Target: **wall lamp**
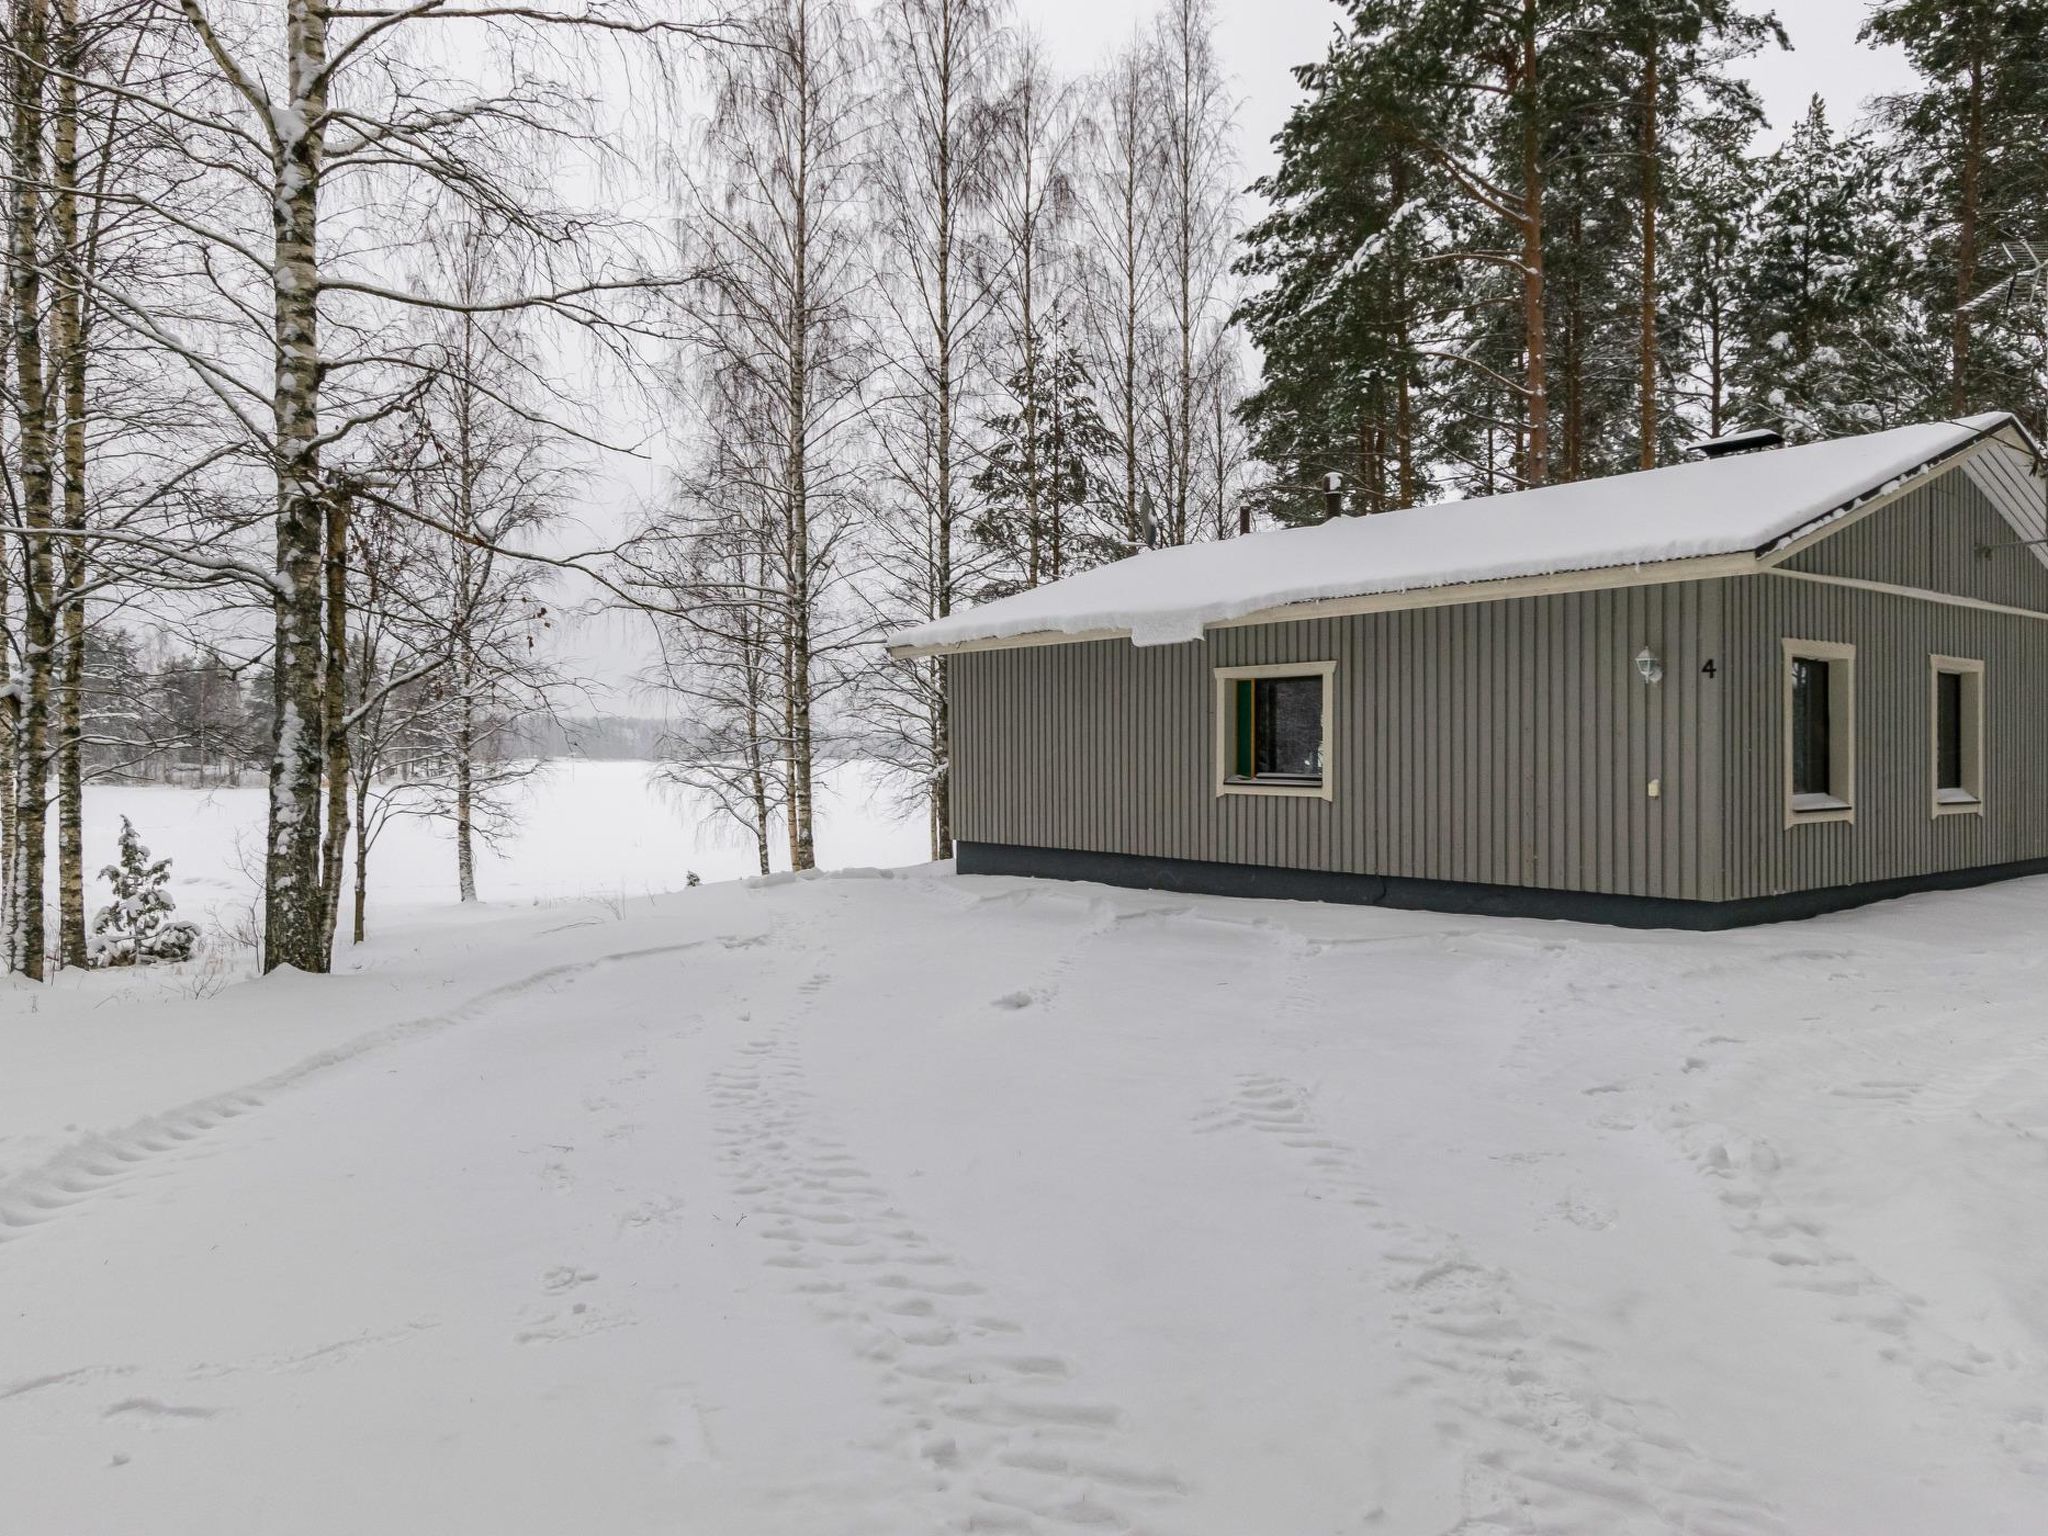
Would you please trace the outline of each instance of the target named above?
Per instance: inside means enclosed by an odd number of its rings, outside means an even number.
[[[1658,656],[1646,645],[1634,658],[1635,669],[1646,685],[1655,685],[1663,680],[1664,668]]]

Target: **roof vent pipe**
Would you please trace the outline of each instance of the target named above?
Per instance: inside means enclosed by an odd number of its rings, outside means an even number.
[[[1343,515],[1343,475],[1332,470],[1323,477],[1322,486],[1326,518],[1334,519]]]
[[[1686,452],[1711,460],[1781,447],[1784,443],[1783,435],[1774,430],[1765,428],[1741,431],[1717,438],[1696,442],[1688,446]]]

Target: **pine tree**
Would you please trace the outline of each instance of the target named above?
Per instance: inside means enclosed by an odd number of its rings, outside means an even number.
[[[1324,516],[1323,480],[1335,472],[1354,488],[1350,510],[1364,512],[1409,505],[1421,494],[1416,465],[1429,455],[1417,386],[1425,370],[1417,315],[1449,305],[1454,280],[1448,266],[1423,262],[1436,191],[1419,156],[1385,129],[1389,117],[1421,110],[1407,100],[1397,58],[1352,36],[1336,39],[1324,60],[1294,71],[1305,93],[1278,137],[1279,165],[1254,186],[1272,210],[1247,232],[1237,270],[1257,286],[1237,315],[1263,356],[1261,384],[1239,407],[1256,455],[1273,470],[1263,498],[1265,512],[1286,522],[1313,522]]]
[[[1638,466],[1640,248],[1640,133],[1611,103],[1634,95],[1636,60],[1598,34],[1562,43],[1552,52],[1551,81],[1558,102],[1556,123],[1547,138],[1545,233],[1554,453],[1552,476],[1562,482],[1609,474]]]
[[[153,861],[128,818],[123,817],[119,845],[119,863],[104,867],[99,876],[112,887],[112,900],[95,916],[88,950],[94,965],[109,967],[183,961],[191,958],[200,936],[196,925],[171,917],[176,905],[166,888],[172,861],[168,858]]]
[[[1761,113],[1731,65],[1777,35],[1776,23],[1725,0],[1347,0],[1350,26],[1320,62],[1295,71],[1306,94],[1278,139],[1280,167],[1259,185],[1273,211],[1249,232],[1239,271],[1263,284],[1240,312],[1264,357],[1264,380],[1241,411],[1257,454],[1273,469],[1267,511],[1292,522],[1323,516],[1322,478],[1342,474],[1353,513],[1411,504],[1436,487],[1477,494],[1665,462],[1686,432],[1677,401],[1690,362],[1673,292],[1690,274],[1668,274],[1690,186],[1680,166],[1742,150]]]
[[[1680,380],[1694,360],[1687,345],[1696,339],[1679,320],[1686,264],[1672,234],[1698,233],[1702,222],[1692,202],[1737,162],[1764,116],[1754,87],[1731,72],[1731,65],[1774,42],[1787,47],[1784,31],[1772,14],[1753,15],[1734,0],[1605,0],[1605,16],[1621,46],[1616,64],[1627,73],[1620,86],[1631,107],[1626,122],[1632,142],[1623,156],[1634,229],[1629,251],[1613,253],[1634,291],[1628,325],[1633,334],[1635,414],[1632,463],[1644,469],[1669,460],[1680,445]],[[1596,33],[1591,39],[1597,51],[1609,52],[1610,38]]]
[[[2038,313],[1990,310],[1974,322],[1963,306],[1995,280],[1995,241],[2037,239],[2044,233],[2043,206],[2048,200],[2048,8],[2038,0],[1888,0],[1874,8],[1862,32],[1864,41],[1901,46],[1923,79],[1918,88],[1880,102],[1879,119],[1895,140],[1916,197],[1915,264],[1905,280],[1922,309],[1927,340],[1945,353],[1945,379],[1934,404],[1952,414],[2001,406],[2022,410],[2038,392]]]

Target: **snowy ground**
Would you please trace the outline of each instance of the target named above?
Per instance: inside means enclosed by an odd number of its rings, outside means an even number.
[[[1297,1536],[1515,1532],[2022,1536],[2048,1524],[2048,1036],[2042,1003],[2048,880],[1918,899],[1800,925],[1699,937],[1155,895],[921,872],[713,886],[652,899],[413,913],[324,981],[285,975],[192,997],[118,976],[0,991],[0,1527],[27,1533],[705,1533],[714,1536],[917,1536],[951,1530]]]

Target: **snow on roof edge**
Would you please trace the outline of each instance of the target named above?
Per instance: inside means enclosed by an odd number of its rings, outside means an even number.
[[[1551,575],[1576,576],[1743,554],[1764,555],[1849,515],[1871,501],[1951,461],[2001,430],[2013,429],[2036,456],[2041,451],[2016,415],[1998,411],[1752,454],[1420,507],[1367,519],[1344,519],[1307,529],[1273,530],[1243,539],[1154,550],[892,634],[884,643],[892,655],[935,654],[988,643],[1043,644],[1122,635],[1141,646],[1199,641],[1207,629],[1253,615],[1321,602],[1414,593]],[[1725,506],[1716,521],[1687,514],[1699,497],[1650,498],[1676,527],[1641,538],[1631,526],[1620,541],[1593,548],[1535,550],[1453,568],[1361,571],[1332,578],[1316,563],[1301,569],[1306,537],[1320,534],[1353,544],[1389,544],[1398,566],[1403,533],[1428,526],[1426,545],[1455,542],[1469,530],[1429,520],[1457,507],[1492,520],[1494,534],[1572,531],[1551,509],[1540,519],[1529,518],[1538,501],[1554,510],[1570,492],[1611,519],[1615,505],[1656,475],[1675,494],[1681,470],[1691,472],[1684,489],[1697,491],[1701,473],[1749,465],[1742,478],[1792,457],[1841,458],[1846,445],[1894,440],[1902,450],[1911,434],[1911,454],[1895,453],[1874,472],[1836,480],[1804,497],[1789,494],[1761,527],[1734,521]],[[1203,570],[1223,549],[1234,552],[1227,589],[1201,593]],[[1181,574],[1191,600],[1162,605],[1155,600],[1159,576]],[[1654,524],[1640,495],[1634,496],[1629,521]],[[1179,564],[1183,573],[1160,572],[1161,563]],[[1064,604],[1045,595],[1062,592],[1073,600]],[[1259,580],[1258,565],[1279,567]]]
[[[1759,545],[1755,552],[1760,555],[1770,553],[1854,513],[1869,502],[1892,493],[1908,481],[1936,471],[2009,426],[2016,430],[2029,450],[2039,458],[2041,450],[2019,417],[2010,411],[1996,411],[1955,418],[1952,422],[1936,423],[1953,425],[1971,434],[1958,443],[1933,454],[1919,464],[1847,498],[1842,503]]]

